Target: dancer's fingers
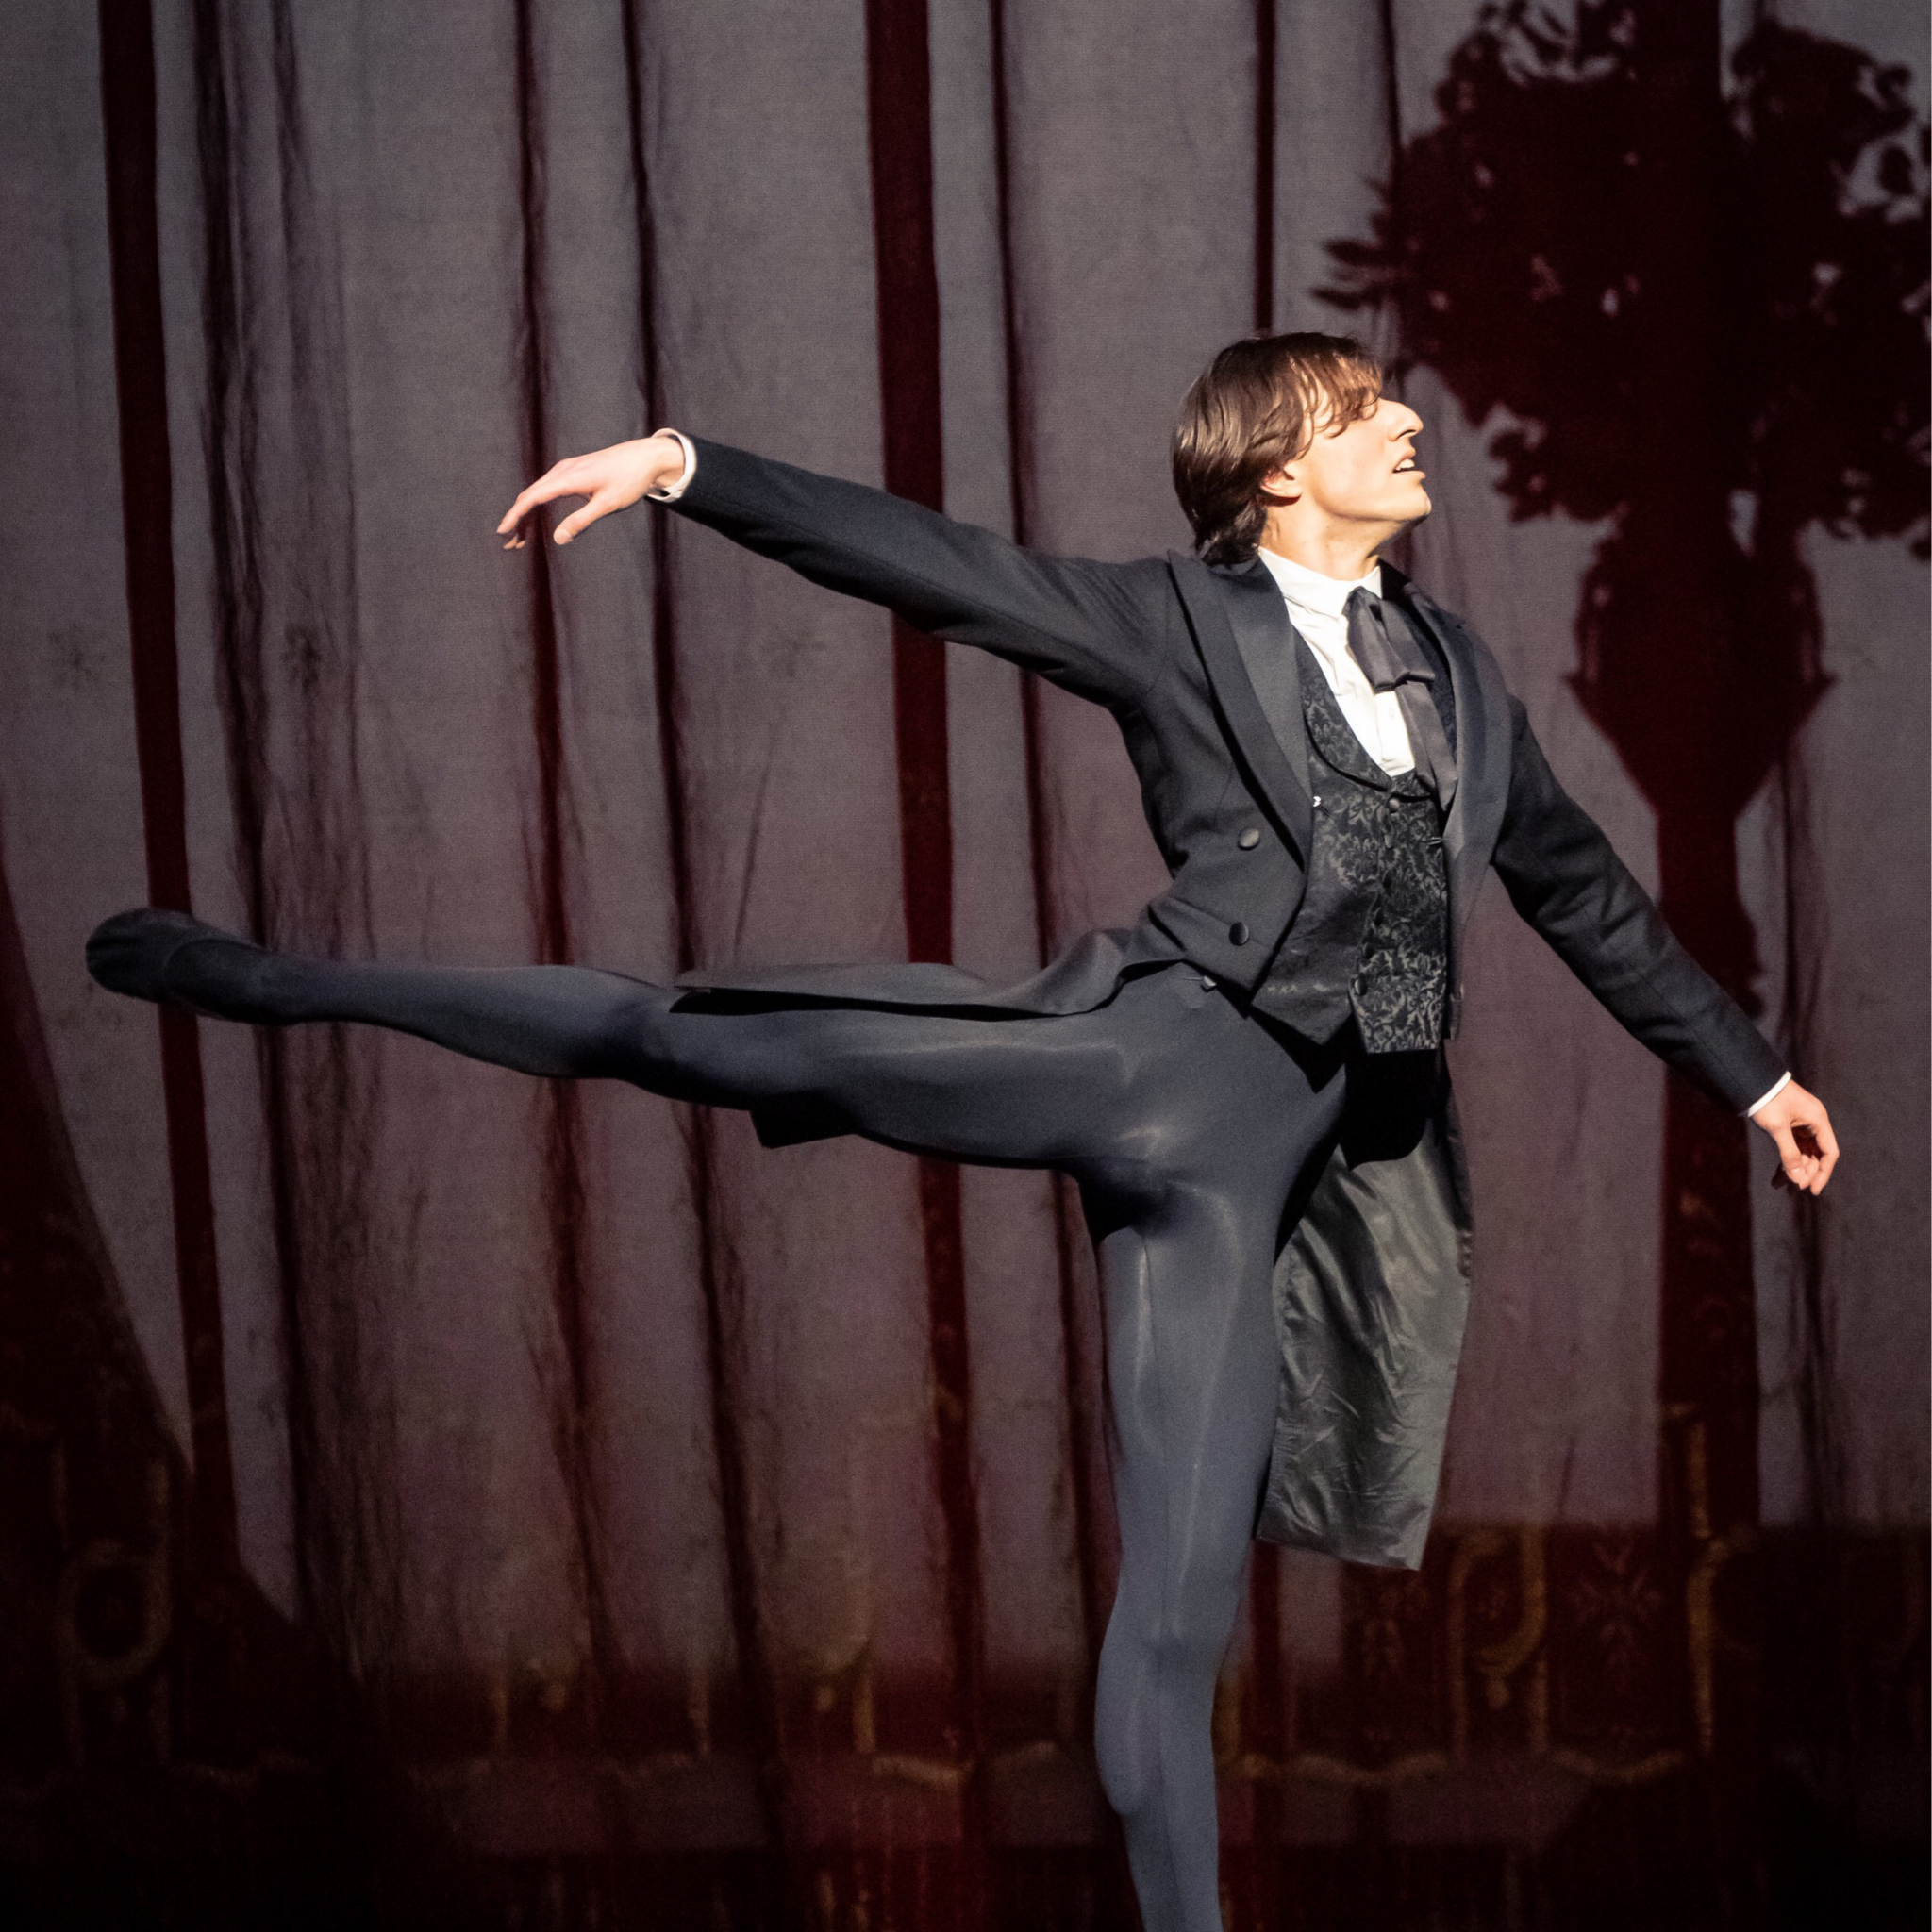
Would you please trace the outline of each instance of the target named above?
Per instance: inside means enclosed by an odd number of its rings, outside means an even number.
[[[1828,1119],[1821,1108],[1819,1120],[1814,1129],[1823,1155],[1823,1170],[1815,1191],[1821,1191],[1833,1174],[1838,1163],[1840,1151]]]
[[[595,486],[591,479],[582,475],[582,458],[569,458],[556,465],[520,493],[499,523],[496,530],[499,535],[510,536],[533,509],[560,496],[591,494]]]
[[[1777,1093],[1752,1112],[1751,1119],[1773,1137],[1778,1148],[1782,1169],[1774,1178],[1775,1184],[1820,1194],[1837,1164],[1838,1147],[1824,1103],[1793,1080],[1788,1080]]]
[[[1791,1128],[1780,1121],[1770,1128],[1779,1153],[1781,1164],[1780,1180],[1796,1190],[1808,1190],[1816,1163],[1813,1158],[1801,1150]]]
[[[1822,1193],[1838,1161],[1838,1147],[1823,1106],[1813,1102],[1814,1110],[1794,1124],[1792,1133],[1801,1151],[1810,1161],[1813,1174],[1808,1187],[1814,1195]]]
[[[567,544],[583,529],[615,509],[625,507],[625,501],[615,489],[600,489],[583,505],[560,522],[554,534],[554,541],[560,545]]]

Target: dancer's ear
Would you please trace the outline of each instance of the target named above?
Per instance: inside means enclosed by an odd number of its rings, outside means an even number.
[[[1270,506],[1286,506],[1298,500],[1302,492],[1299,462],[1291,462],[1271,472],[1262,479],[1257,492],[1262,502]]]

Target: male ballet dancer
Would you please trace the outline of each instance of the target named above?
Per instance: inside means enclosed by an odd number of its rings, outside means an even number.
[[[89,945],[93,974],[111,989],[256,1024],[351,1020],[392,1027],[534,1075],[622,1078],[675,1099],[750,1108],[768,1143],[845,1133],[965,1161],[1058,1168],[1079,1183],[1102,1279],[1122,1573],[1098,1669],[1095,1746],[1149,1932],[1217,1932],[1221,1924],[1210,1708],[1254,1535],[1373,1562],[1417,1565],[1433,1503],[1467,1296],[1468,1208],[1441,1047],[1457,1025],[1464,938],[1479,881],[1493,864],[1518,910],[1638,1041],[1775,1138],[1789,1185],[1822,1191],[1838,1156],[1826,1114],[1720,988],[1682,951],[1594,824],[1559,788],[1486,646],[1377,554],[1431,508],[1412,449],[1422,425],[1356,342],[1307,333],[1254,339],[1224,349],[1185,400],[1173,474],[1198,551],[1121,564],[1048,558],[875,491],[666,432],[563,462],[521,493],[499,527],[512,544],[538,506],[579,495],[556,541],[647,495],[818,582],[892,608],[921,630],[993,651],[1111,710],[1121,726],[1173,884],[1128,931],[1090,933],[1033,980],[1005,989],[935,964],[695,974],[672,989],[589,967],[476,970],[323,961],[263,951],[179,915],[138,910],[105,923]]]

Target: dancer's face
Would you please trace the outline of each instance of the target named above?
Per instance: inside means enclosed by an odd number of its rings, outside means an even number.
[[[1384,525],[1397,528],[1428,516],[1432,508],[1413,444],[1424,424],[1412,408],[1383,394],[1370,415],[1338,423],[1331,412],[1319,421],[1308,449],[1268,479],[1264,487],[1271,497],[1306,508],[1338,523]]]

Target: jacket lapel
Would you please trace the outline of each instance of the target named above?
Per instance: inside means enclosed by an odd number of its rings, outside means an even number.
[[[1448,612],[1405,575],[1401,580],[1410,604],[1430,626],[1449,665],[1457,726],[1457,784],[1443,834],[1449,870],[1452,930],[1459,941],[1495,844],[1507,799],[1510,731],[1507,692],[1492,658],[1460,619]]]
[[[1213,691],[1237,750],[1304,861],[1311,848],[1312,816],[1307,748],[1295,652],[1285,602],[1267,569],[1257,561],[1244,570],[1212,569],[1186,553],[1172,552],[1169,561]],[[1450,883],[1452,932],[1458,943],[1499,834],[1508,791],[1510,730],[1507,692],[1492,658],[1466,625],[1386,562],[1436,638],[1449,667],[1457,731],[1457,784],[1443,835]],[[1279,737],[1269,720],[1282,720],[1285,731]]]
[[[1310,847],[1312,822],[1308,758],[1297,667],[1286,605],[1272,576],[1258,561],[1244,571],[1212,570],[1195,558],[1171,552],[1170,564],[1222,714],[1238,751],[1298,854],[1306,860]],[[1281,720],[1285,728],[1279,736],[1270,719]]]

